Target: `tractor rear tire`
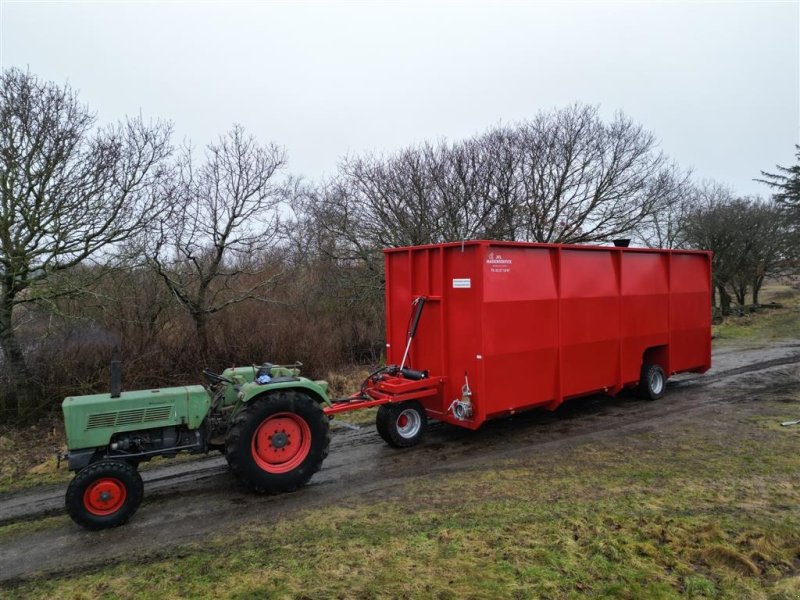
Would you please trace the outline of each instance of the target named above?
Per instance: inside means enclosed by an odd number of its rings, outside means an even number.
[[[642,399],[651,401],[659,399],[664,395],[666,388],[666,377],[662,368],[656,364],[644,364],[641,369],[640,380],[637,390],[637,396]]]
[[[245,405],[235,416],[226,437],[225,455],[230,468],[241,482],[253,491],[260,493],[276,493],[293,491],[307,483],[320,468],[328,453],[330,440],[329,421],[316,400],[301,392],[287,391],[268,394]]]
[[[394,404],[384,404],[379,407],[376,419],[376,429],[383,440],[388,444],[396,448],[406,448],[411,447],[419,443],[424,435],[427,427],[427,415],[423,406],[418,401],[408,401]]]
[[[141,477],[135,467],[126,462],[114,460],[101,460],[87,466],[78,472],[69,484],[65,498],[66,510],[74,522],[88,530],[98,530],[116,527],[127,522],[139,507],[143,496],[143,485]]]

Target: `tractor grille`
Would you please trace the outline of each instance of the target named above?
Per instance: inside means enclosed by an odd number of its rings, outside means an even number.
[[[121,411],[117,413],[116,421],[115,425],[128,425],[142,423],[144,419],[144,409],[132,409],[134,410]]]
[[[173,405],[164,405],[166,406],[150,407],[145,410],[143,422],[163,420],[169,419],[172,411]]]
[[[99,413],[90,415],[88,420],[87,429],[91,429],[114,426],[117,413],[113,412],[114,413]]]
[[[125,426],[164,420],[170,419],[173,408],[172,404],[138,409],[134,409],[116,412],[98,413],[89,415],[86,430],[93,429],[120,426]]]

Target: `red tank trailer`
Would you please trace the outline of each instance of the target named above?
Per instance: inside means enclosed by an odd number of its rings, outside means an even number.
[[[474,430],[486,420],[537,407],[555,409],[566,399],[598,393],[614,395],[624,388],[637,387],[644,398],[655,399],[663,395],[667,377],[682,372],[705,372],[711,367],[711,252],[599,246],[477,241],[385,249],[386,297],[386,361],[390,366],[373,375],[358,393],[324,410],[328,415],[372,405],[382,405],[377,430],[392,445],[412,445],[428,417]]]

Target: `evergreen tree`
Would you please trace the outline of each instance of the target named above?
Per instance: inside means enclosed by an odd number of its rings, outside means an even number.
[[[757,181],[764,183],[777,190],[773,198],[778,202],[782,204],[788,209],[794,211],[800,211],[800,145],[795,145],[796,151],[797,164],[790,167],[784,167],[776,164],[777,173],[761,172],[764,179],[757,179]]]

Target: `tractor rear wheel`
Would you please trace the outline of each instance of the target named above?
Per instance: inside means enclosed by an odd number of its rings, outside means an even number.
[[[77,473],[68,487],[65,499],[66,510],[75,523],[89,530],[98,530],[115,527],[124,524],[137,511],[143,496],[143,485],[141,477],[135,467],[123,461],[111,460],[102,460],[89,465]]]
[[[427,415],[423,406],[418,401],[408,401],[394,404],[384,404],[379,407],[376,419],[376,428],[381,438],[391,446],[398,448],[405,448],[413,446],[420,442],[425,432],[427,425]]]
[[[328,452],[330,439],[328,419],[317,402],[302,392],[288,391],[270,394],[246,404],[236,415],[226,436],[226,459],[234,474],[249,488],[260,493],[273,493],[293,491],[306,483],[320,468]]]

